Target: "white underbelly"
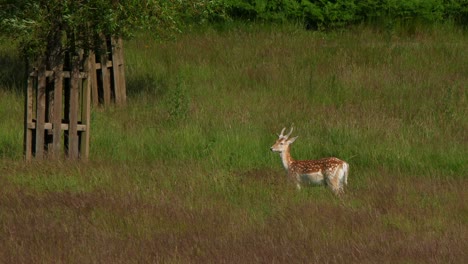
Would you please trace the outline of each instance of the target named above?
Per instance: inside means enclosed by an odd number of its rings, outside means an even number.
[[[302,183],[309,184],[314,184],[319,185],[324,184],[324,177],[322,173],[310,173],[308,174],[304,174],[300,175],[300,180]]]

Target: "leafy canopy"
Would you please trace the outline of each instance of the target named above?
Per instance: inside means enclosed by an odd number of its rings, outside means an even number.
[[[218,5],[217,1],[192,0],[186,1],[166,0],[39,0],[0,0],[0,32],[19,41],[23,54],[34,57],[45,52],[52,45],[56,42],[61,42],[63,48],[69,50],[77,47],[94,50],[98,49],[100,45],[100,36],[104,35],[119,36],[129,36],[138,28],[148,27],[156,35],[163,35],[169,32],[177,31],[182,23],[181,21],[188,13],[192,13],[191,17],[196,17],[200,20],[214,12]]]

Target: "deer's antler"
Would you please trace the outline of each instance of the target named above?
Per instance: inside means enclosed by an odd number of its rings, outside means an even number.
[[[284,137],[284,135],[283,134],[286,129],[286,127],[284,127],[281,132],[282,133],[278,134],[279,139],[280,138]]]
[[[294,128],[292,126],[291,129],[289,133],[284,137],[288,138],[289,138],[289,137],[292,133]]]

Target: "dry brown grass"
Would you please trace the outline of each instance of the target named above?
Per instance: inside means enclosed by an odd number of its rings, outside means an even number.
[[[204,184],[189,183],[172,192],[160,186],[149,185],[153,192],[138,191],[141,187],[123,166],[108,165],[104,170],[124,171],[119,178],[121,186],[102,186],[91,191],[38,191],[33,188],[11,183],[11,179],[1,178],[0,201],[0,261],[6,263],[87,263],[92,262],[135,263],[148,262],[243,263],[247,262],[270,263],[300,262],[355,263],[463,263],[468,261],[466,236],[468,238],[466,180],[413,177],[381,171],[379,176],[368,175],[359,189],[351,188],[341,201],[323,188],[309,188],[303,193],[287,187],[287,181],[276,171],[258,169],[239,174],[237,183],[225,188],[225,193],[203,193]],[[78,169],[66,171],[64,177],[87,178],[91,175],[98,177],[103,165],[80,165]],[[58,171],[40,166],[38,172],[52,175]]]

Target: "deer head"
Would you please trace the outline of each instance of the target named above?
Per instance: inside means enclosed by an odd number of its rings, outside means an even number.
[[[293,143],[297,138],[298,137],[294,137],[290,139],[289,138],[293,131],[293,126],[290,131],[287,135],[284,135],[284,130],[285,132],[286,128],[283,128],[281,132],[278,136],[278,138],[274,145],[271,148],[272,151],[276,152],[280,152],[280,153],[284,152],[288,149],[289,145]]]

